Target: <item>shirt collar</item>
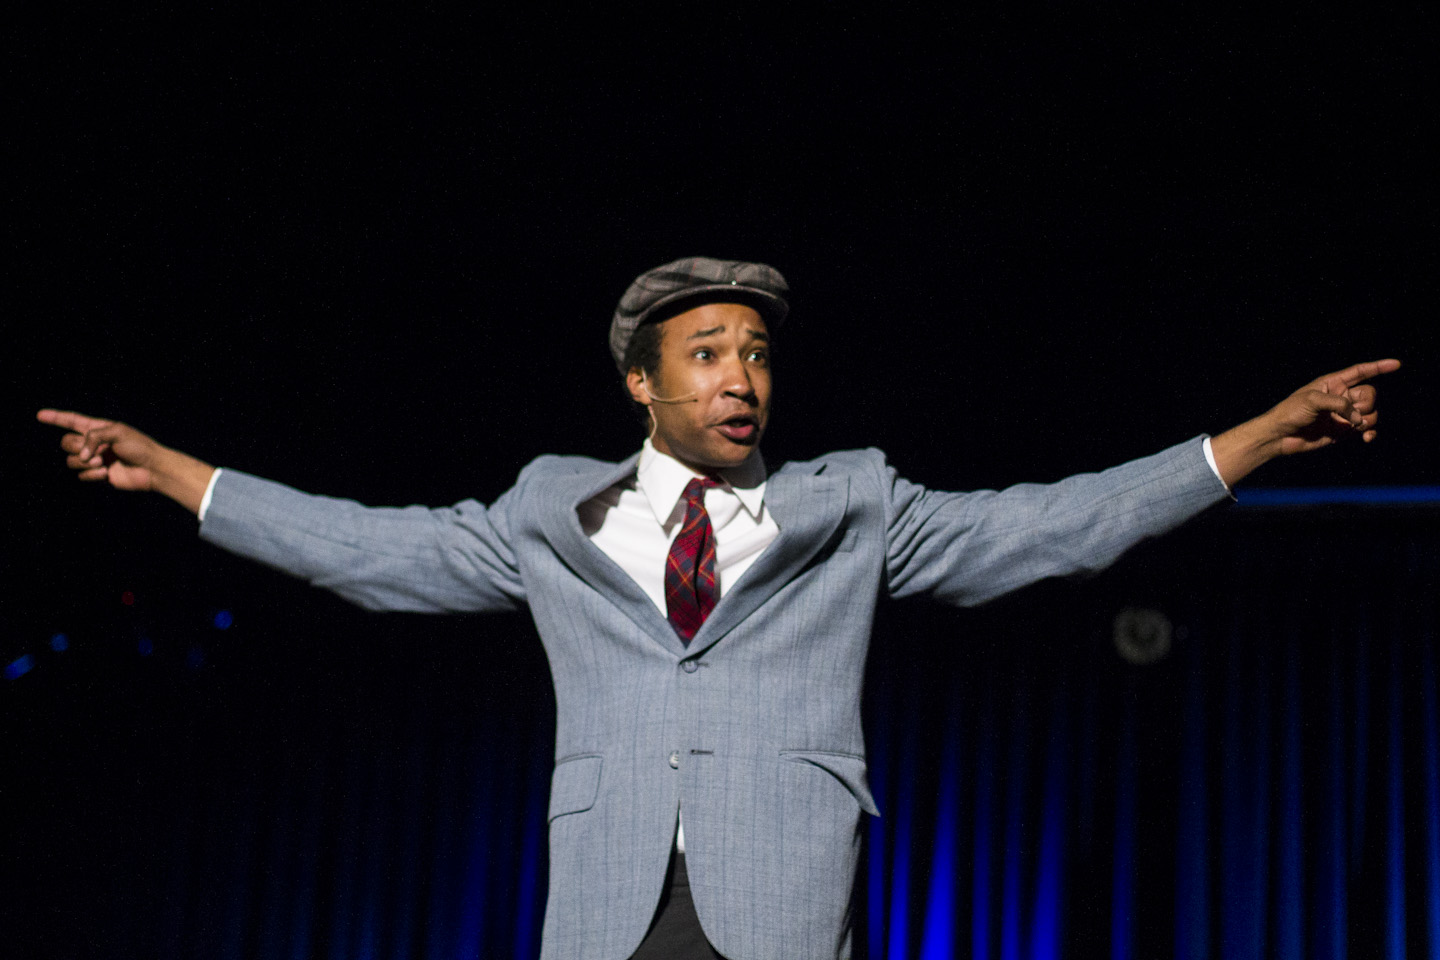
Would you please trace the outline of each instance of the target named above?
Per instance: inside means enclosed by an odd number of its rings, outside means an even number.
[[[701,476],[671,456],[657,451],[648,438],[644,443],[637,468],[637,488],[645,497],[658,523],[663,526],[668,521],[687,484],[696,476]],[[756,450],[744,463],[718,474],[723,483],[722,488],[734,493],[748,513],[758,522],[761,518],[767,471],[761,454]]]

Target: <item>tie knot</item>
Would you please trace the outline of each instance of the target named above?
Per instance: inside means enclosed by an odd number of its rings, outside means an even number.
[[[683,495],[687,503],[702,501],[704,490],[720,486],[719,482],[709,477],[695,477],[689,481],[683,491]]]

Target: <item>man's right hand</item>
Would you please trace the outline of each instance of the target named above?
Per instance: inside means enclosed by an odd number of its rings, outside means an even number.
[[[37,412],[38,421],[70,430],[61,440],[60,446],[67,454],[66,463],[84,481],[106,481],[119,490],[152,490],[169,496],[196,514],[215,468],[194,458],[161,445],[147,435],[123,423],[91,417],[71,411],[44,409]]]

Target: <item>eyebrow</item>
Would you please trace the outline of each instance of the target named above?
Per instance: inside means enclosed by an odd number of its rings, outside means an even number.
[[[723,332],[725,328],[721,325],[695,332],[687,337],[687,342],[693,340],[706,337]],[[749,330],[752,339],[760,340],[769,343],[769,338],[768,333],[758,330]]]

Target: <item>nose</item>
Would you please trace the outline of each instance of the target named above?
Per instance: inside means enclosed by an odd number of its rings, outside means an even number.
[[[733,396],[748,402],[754,398],[755,392],[749,367],[738,358],[734,358],[726,367],[724,392],[728,395]]]

